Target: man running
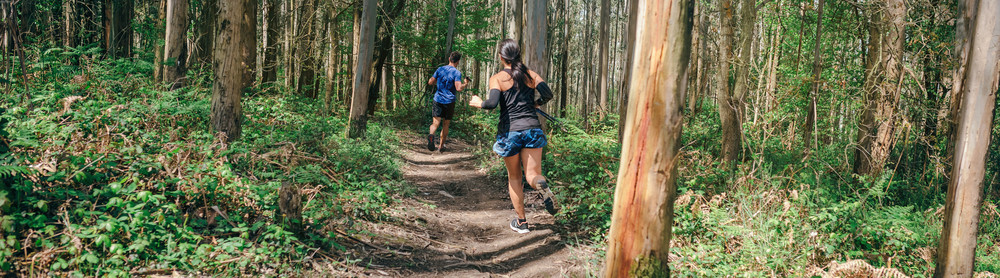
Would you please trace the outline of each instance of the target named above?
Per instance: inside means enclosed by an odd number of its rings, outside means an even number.
[[[462,57],[459,52],[452,52],[449,56],[449,64],[438,68],[428,82],[428,85],[436,85],[436,91],[432,108],[433,123],[430,127],[427,145],[428,150],[433,151],[437,149],[444,151],[445,143],[448,133],[449,126],[454,114],[455,100],[455,92],[459,92],[463,90],[468,82],[462,82],[462,74],[457,68]],[[439,144],[435,147],[434,136],[438,127],[442,124],[443,119],[443,124],[441,132]]]

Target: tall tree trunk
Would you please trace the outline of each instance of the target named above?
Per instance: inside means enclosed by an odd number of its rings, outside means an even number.
[[[263,61],[262,83],[272,83],[276,81],[278,64],[277,59],[277,49],[281,46],[279,45],[280,29],[280,0],[266,0],[266,18],[267,30],[265,46],[265,53]]]
[[[325,111],[330,113],[333,109],[332,104],[332,100],[334,93],[334,85],[337,80],[336,75],[339,71],[339,47],[338,43],[340,39],[340,33],[337,29],[338,25],[336,24],[334,15],[328,16],[326,21],[327,29],[327,35],[330,53],[327,57],[326,77],[324,91],[324,97]]]
[[[731,0],[722,0],[721,4],[720,27],[722,31],[719,47],[719,67],[717,73],[717,97],[718,107],[722,129],[722,147],[723,157],[725,161],[735,161],[738,157],[741,151],[741,126],[739,120],[738,101],[733,99],[730,90],[729,74],[732,55],[732,49],[733,31],[732,27],[733,11]]]
[[[652,1],[642,0],[644,8],[637,14],[640,27],[637,36],[632,82],[633,93],[630,99],[616,189],[604,273],[604,277],[669,277],[668,260],[674,201],[676,194],[677,165],[682,123],[682,109],[686,87],[688,61],[690,56],[691,22],[693,1],[676,0],[664,1]]]
[[[634,54],[636,38],[636,33],[638,9],[638,0],[627,0],[629,8],[628,17],[628,23],[625,60],[623,64],[622,87],[621,85],[619,100],[622,104],[618,110],[620,123],[624,123],[626,119],[627,108],[629,101],[629,97],[631,93],[629,85],[631,81],[631,73],[634,62]],[[618,136],[619,142],[623,142],[625,124],[619,124]]]
[[[201,18],[199,21],[198,31],[199,35],[198,41],[197,58],[198,62],[207,65],[211,65],[213,52],[212,47],[214,45],[216,16],[218,15],[218,0],[202,0],[202,7]]]
[[[900,86],[902,75],[902,66],[901,62],[905,35],[905,24],[906,8],[902,0],[885,0],[884,4],[879,6],[884,9],[885,18],[874,18],[871,30],[872,39],[870,40],[868,58],[870,65],[865,82],[867,91],[866,110],[859,126],[859,144],[855,156],[854,172],[863,175],[876,175],[880,174],[895,143],[896,108],[900,98]]]
[[[133,0],[123,0],[121,1],[111,1],[104,3],[104,47],[109,57],[130,57],[132,53],[132,47],[133,33],[131,23],[134,11],[134,4]]]
[[[166,21],[166,33],[164,51],[164,62],[163,82],[167,83],[171,90],[176,89],[183,86],[183,80],[185,76],[187,55],[187,45],[188,15],[188,0],[167,0]]]
[[[283,70],[284,84],[286,88],[290,88],[294,85],[295,75],[294,46],[292,42],[296,37],[295,31],[296,31],[295,11],[294,0],[289,0],[285,1],[282,1],[282,13],[284,24],[283,32],[284,36],[283,48],[284,52],[284,65]]]
[[[703,75],[702,66],[702,61],[700,53],[702,50],[700,43],[701,40],[700,27],[705,24],[702,17],[699,15],[703,14],[703,5],[695,1],[693,9],[694,9],[692,33],[692,54],[691,63],[689,67],[694,73],[689,75],[689,86],[691,86],[692,90],[688,90],[685,97],[690,108],[689,111],[690,115],[694,115],[694,106],[695,100],[699,98],[697,89],[699,86],[698,82],[701,81],[699,77]]]
[[[240,137],[243,118],[241,103],[241,97],[244,90],[251,87],[253,82],[256,57],[256,0],[224,0],[219,2],[219,15],[216,23],[218,36],[214,48],[214,74],[213,93],[211,107],[211,125],[214,130],[223,134],[228,141],[234,141]]]
[[[778,65],[780,61],[780,57],[781,53],[780,49],[783,32],[783,24],[780,23],[784,12],[781,9],[782,5],[780,1],[775,7],[775,13],[778,17],[778,21],[777,28],[773,37],[771,47],[772,50],[770,55],[767,69],[768,73],[767,84],[765,90],[765,102],[764,109],[765,113],[770,112],[774,103],[775,93],[777,88],[778,76]]]
[[[804,129],[805,135],[803,139],[806,143],[806,149],[810,149],[814,147],[817,141],[814,136],[817,129],[817,97],[820,89],[822,64],[820,48],[822,40],[822,24],[824,0],[819,0],[818,6],[816,28],[812,80],[812,87],[810,93],[810,104],[807,116],[806,125]]]
[[[359,138],[364,136],[366,131],[368,101],[371,79],[370,75],[372,70],[371,65],[374,48],[375,33],[377,28],[375,20],[376,18],[376,0],[363,0],[363,4],[362,13],[359,31],[355,34],[357,54],[353,87],[354,88],[350,112],[349,121],[348,138]]]
[[[967,60],[958,61],[963,75],[954,77],[961,80],[960,107],[956,129],[955,150],[952,173],[949,183],[944,215],[945,219],[937,254],[935,277],[972,277],[977,243],[976,237],[980,216],[986,157],[989,152],[990,139],[997,93],[1000,78],[1000,23],[994,17],[1000,13],[1000,1],[987,1],[968,0],[960,1],[961,13],[972,27],[960,36],[969,35],[967,44],[962,41],[967,38],[959,37],[959,47],[968,47],[968,50],[958,50],[966,53]]]
[[[799,4],[800,20],[800,24],[798,41],[798,45],[796,49],[796,57],[794,65],[794,71],[796,72],[798,71],[802,54],[801,47],[802,49],[802,42],[804,38],[805,34],[805,2]]]
[[[153,39],[154,57],[155,57],[154,64],[154,75],[153,79],[157,81],[162,81],[163,74],[164,46],[160,45],[161,39],[166,37],[161,34],[159,30],[165,30],[166,4],[167,0],[157,0],[158,4],[157,15],[157,19],[155,22],[155,26],[154,30],[155,34],[155,39]],[[65,2],[73,1],[74,0],[69,0]]]
[[[315,27],[316,9],[314,0],[303,0],[300,4],[298,23],[299,32],[296,37],[298,44],[295,51],[297,60],[300,64],[300,72],[297,84],[297,90],[301,96],[313,99],[317,98],[315,82],[316,60],[313,49],[315,38]]]
[[[561,117],[566,117],[567,113],[568,89],[569,86],[567,73],[570,60],[569,58],[570,54],[571,31],[572,21],[569,15],[571,13],[569,5],[571,1],[563,0],[563,5],[564,13],[562,14],[564,22],[563,27],[564,38],[563,39],[562,53],[560,69],[560,89],[559,108]]]
[[[524,47],[523,38],[523,26],[525,21],[524,14],[524,0],[507,0],[512,3],[507,5],[513,10],[512,17],[511,21],[512,25],[507,36],[512,39],[516,40],[520,46]]]
[[[974,20],[976,19],[977,7],[980,1],[976,0],[958,0],[959,9],[955,18],[956,24],[955,28],[956,40],[952,59],[959,61],[965,61],[967,58],[971,49],[973,26]],[[965,76],[968,66],[964,63],[957,63],[951,73],[953,85],[951,89],[950,105],[947,118],[945,120],[945,133],[949,142],[946,146],[946,157],[945,161],[949,162],[954,160],[955,151],[953,142],[956,140],[958,123],[957,121],[961,108],[963,96],[963,80],[957,77]],[[946,173],[951,173],[953,165],[946,165],[945,166]]]
[[[363,16],[362,11],[362,1],[355,1],[354,7],[355,5],[351,37],[351,54],[348,58],[348,76],[353,87],[355,76],[355,71],[358,65],[357,58],[361,34],[360,30],[361,26],[361,21]],[[351,102],[346,105],[350,107],[354,98],[353,92],[357,89],[352,88],[352,96],[346,99]],[[377,25],[371,28],[376,29]],[[372,24],[376,24],[376,22],[372,22]],[[373,32],[377,32],[377,30],[373,30]]]
[[[547,25],[547,14],[548,0],[534,0],[525,3],[523,16],[524,22],[522,40],[522,53],[524,64],[544,78],[548,76],[549,57],[546,56],[548,23]],[[544,118],[540,120],[543,128],[547,129],[547,124]],[[543,109],[548,111],[549,104],[546,104]]]
[[[736,62],[737,74],[731,102],[735,106],[736,112],[736,124],[740,126],[746,117],[745,100],[750,88],[749,84],[750,80],[750,69],[753,62],[752,58],[756,56],[751,53],[753,48],[753,42],[757,40],[756,31],[756,22],[757,14],[755,4],[756,1],[741,1],[740,28],[740,55],[735,58]],[[742,130],[737,137],[742,141]]]
[[[523,53],[524,63],[537,73],[543,77],[547,76],[548,58],[545,54],[547,46],[547,23],[546,12],[548,0],[534,0],[526,4],[524,8],[523,45]]]
[[[450,0],[449,10],[448,25],[446,43],[446,45],[443,62],[448,64],[449,60],[448,59],[450,54],[453,50],[454,35],[456,19],[457,0]]]
[[[700,4],[695,4],[697,20],[696,28],[698,28],[693,36],[697,36],[696,40],[698,44],[693,51],[696,61],[696,78],[694,91],[688,93],[688,102],[689,110],[692,116],[697,114],[700,107],[700,100],[703,89],[707,83],[709,63],[704,60],[709,57],[708,53],[708,28],[709,24],[706,7],[702,7]]]
[[[392,53],[393,42],[392,40],[393,30],[391,25],[401,12],[405,4],[405,0],[398,0],[384,2],[381,11],[384,12],[382,17],[377,17],[376,23],[380,31],[375,31],[382,36],[375,43],[376,50],[373,55],[373,59],[369,95],[369,100],[367,112],[369,116],[374,115],[380,97],[382,85],[382,73],[388,60]]]
[[[598,84],[600,93],[599,98],[599,119],[602,120],[605,118],[608,108],[608,63],[609,39],[610,9],[611,9],[610,0],[602,0],[601,3],[602,3],[600,15],[600,30],[598,44],[599,42],[599,71],[598,76],[599,80]]]
[[[76,9],[76,0],[65,0],[62,5],[63,13],[63,47],[75,47],[76,45],[77,26],[76,17],[77,12]]]

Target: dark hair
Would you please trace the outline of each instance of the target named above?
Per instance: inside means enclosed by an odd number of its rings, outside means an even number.
[[[449,54],[449,61],[452,63],[458,63],[462,58],[462,54],[456,51],[453,52]]]
[[[511,72],[512,78],[516,81],[519,88],[527,87],[526,81],[532,78],[529,75],[527,66],[523,64],[521,56],[521,51],[516,41],[509,39],[503,39],[498,44],[498,52],[502,60],[511,66]]]

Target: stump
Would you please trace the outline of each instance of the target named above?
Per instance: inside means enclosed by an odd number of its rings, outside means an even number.
[[[292,183],[285,181],[279,189],[278,194],[278,205],[279,209],[277,217],[279,223],[287,227],[292,231],[299,235],[302,231],[302,213],[301,215],[302,205],[301,192],[298,186],[292,184]]]

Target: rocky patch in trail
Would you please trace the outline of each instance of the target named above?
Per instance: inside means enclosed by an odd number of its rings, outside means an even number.
[[[585,261],[581,258],[591,257],[584,251],[567,246],[559,228],[554,223],[554,218],[545,212],[535,192],[527,191],[527,214],[532,232],[520,235],[508,228],[508,223],[515,216],[507,192],[505,179],[491,178],[478,168],[477,158],[472,152],[473,146],[458,140],[449,140],[446,152],[428,151],[423,138],[410,134],[405,134],[403,177],[417,189],[414,196],[400,201],[390,214],[395,220],[378,223],[367,223],[365,230],[371,233],[357,236],[366,243],[355,250],[360,260],[357,265],[367,267],[360,275],[397,277],[586,277]]]

